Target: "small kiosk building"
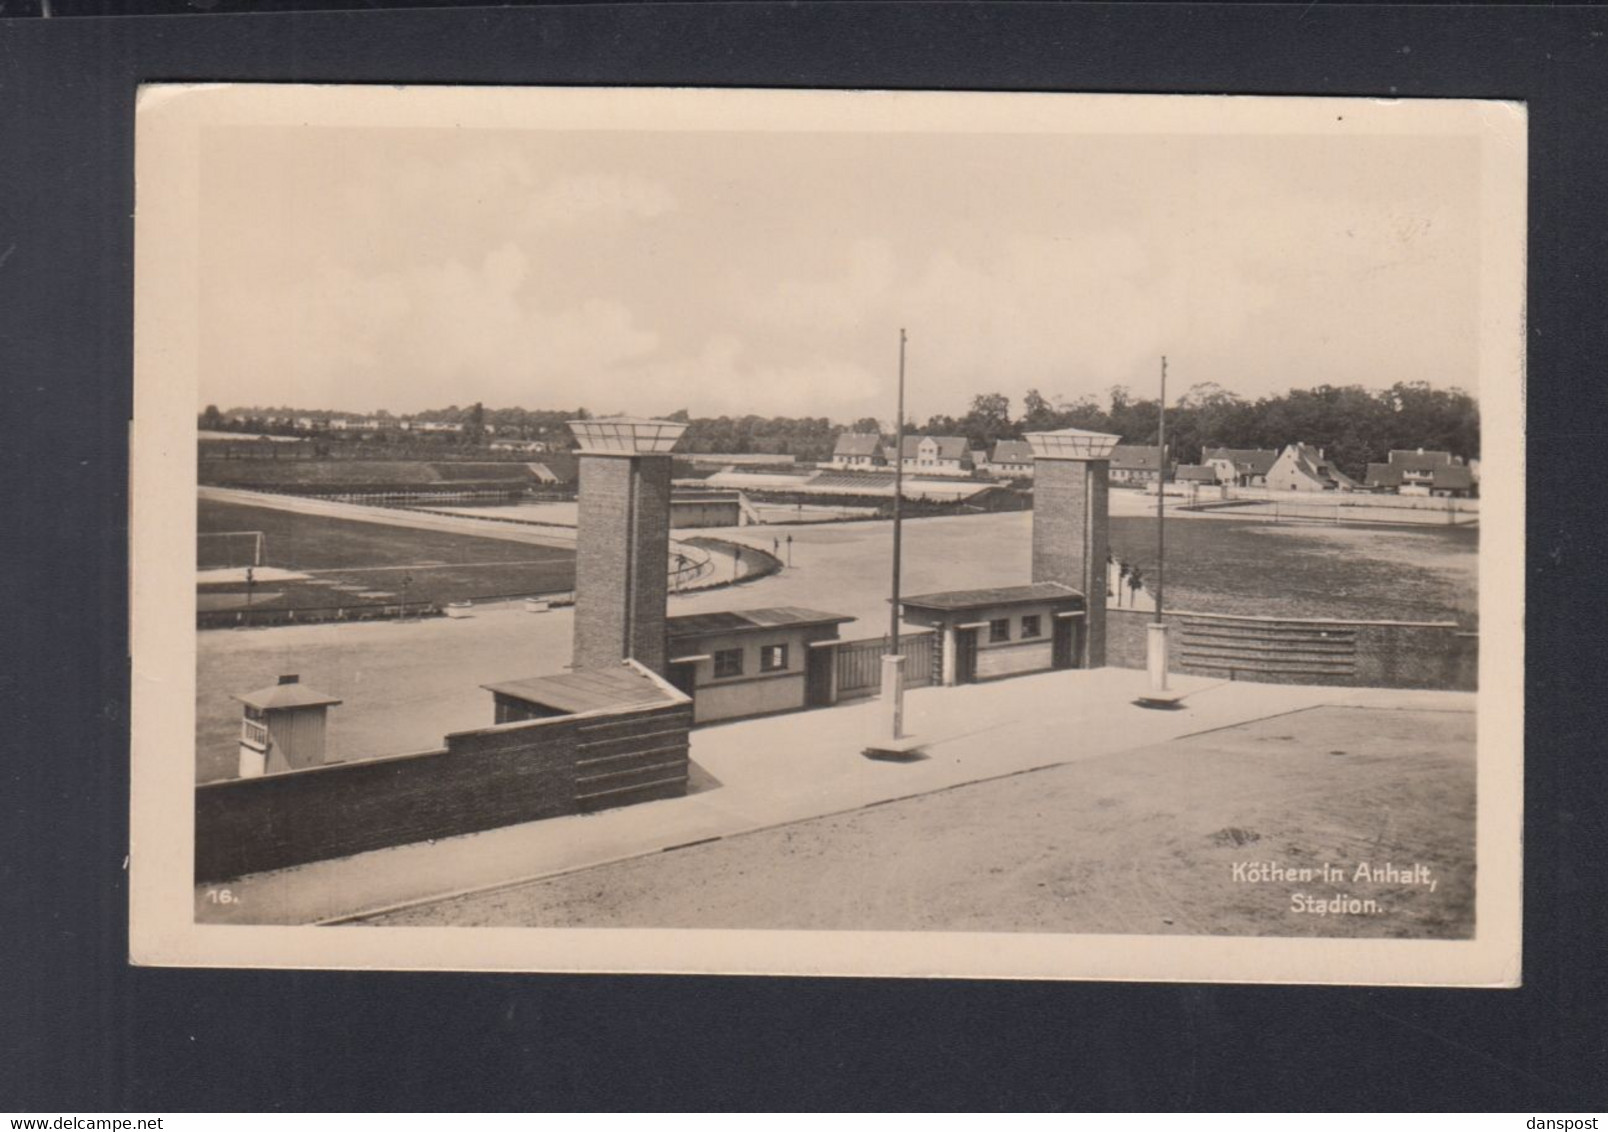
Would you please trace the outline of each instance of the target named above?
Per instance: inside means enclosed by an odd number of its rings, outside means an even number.
[[[1059,582],[1039,582],[1026,585],[935,593],[901,599],[904,621],[936,629],[941,633],[942,683],[946,686],[1032,672],[1077,667],[1084,652],[1082,637],[1086,622],[1084,594]]]
[[[627,664],[608,669],[599,669],[513,680],[482,686],[494,696],[495,725],[603,711],[621,711],[674,704],[679,701],[675,694],[642,672]]]
[[[301,684],[296,673],[279,676],[276,684],[232,697],[244,705],[238,764],[239,777],[246,778],[325,764],[326,752],[326,720],[328,708],[340,704],[341,700]]]
[[[668,619],[670,681],[694,699],[694,723],[705,723],[789,711],[832,703],[836,680],[836,649],[830,646],[838,640],[840,626],[856,618],[797,607],[778,607],[676,616]]]

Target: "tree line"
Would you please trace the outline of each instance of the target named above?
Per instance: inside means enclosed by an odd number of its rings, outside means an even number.
[[[1297,441],[1323,448],[1345,473],[1361,479],[1369,462],[1383,462],[1391,449],[1445,450],[1465,459],[1478,458],[1480,437],[1478,401],[1462,389],[1436,389],[1423,382],[1399,382],[1386,389],[1322,385],[1249,401],[1214,383],[1195,384],[1167,406],[1167,445],[1177,463],[1198,463],[1206,448],[1279,449]],[[964,436],[974,449],[989,449],[1000,439],[1020,439],[1024,433],[1074,427],[1115,434],[1128,444],[1151,445],[1157,443],[1159,400],[1136,397],[1127,386],[1113,386],[1102,400],[1092,396],[1054,403],[1037,390],[1028,390],[1017,416],[1007,395],[996,392],[975,395],[965,416],[933,415],[922,425],[907,420],[907,432]],[[838,436],[844,432],[888,434],[882,423],[868,416],[844,425],[823,417],[694,417],[684,409],[668,415],[689,425],[677,450],[686,453],[774,454],[812,463],[830,460]],[[488,409],[477,403],[412,414],[413,419],[462,423],[466,429],[453,442],[475,444],[492,435],[513,435],[573,447],[566,421],[590,418],[588,410]],[[355,415],[297,410],[232,410],[229,416],[250,415],[242,425],[232,427],[214,405],[199,418],[203,428],[235,428],[252,433],[280,431],[264,425],[268,417]],[[380,412],[369,415],[399,422],[399,418]]]
[[[403,423],[427,421],[463,426],[458,432],[408,437],[411,443],[474,445],[494,437],[544,441],[562,448],[570,439],[567,422],[590,417],[585,407],[572,410],[528,410],[518,407],[487,409],[480,401],[468,406],[453,405],[401,416],[382,410],[369,413],[299,409],[287,406],[275,408],[238,407],[225,411],[208,404],[197,419],[200,429],[256,435],[303,436],[310,432],[295,423],[304,417],[317,423],[311,432],[323,434],[332,418],[375,420],[379,428],[363,430],[371,440],[383,443],[400,441],[407,431]]]
[[[1399,382],[1386,389],[1322,385],[1249,401],[1214,383],[1196,384],[1167,406],[1167,442],[1174,461],[1197,464],[1206,448],[1280,449],[1296,441],[1319,447],[1346,473],[1361,480],[1369,462],[1383,462],[1392,449],[1442,450],[1467,460],[1480,456],[1479,403],[1462,389],[1436,389],[1423,382]],[[1110,388],[1105,404],[1091,396],[1056,405],[1036,390],[1027,392],[1020,417],[1011,416],[1009,399],[1000,393],[977,395],[965,417],[933,416],[921,431],[937,434],[966,436],[974,448],[990,448],[996,440],[1020,438],[1024,433],[1072,427],[1119,435],[1128,444],[1155,445],[1159,435],[1159,398],[1136,398],[1126,386]]]
[[[1198,463],[1205,448],[1280,449],[1297,441],[1321,448],[1345,473],[1361,480],[1369,462],[1383,462],[1391,449],[1443,450],[1466,460],[1479,457],[1480,434],[1478,401],[1462,389],[1436,389],[1424,382],[1399,382],[1386,389],[1322,385],[1249,401],[1215,383],[1196,384],[1167,404],[1167,445],[1177,463]],[[1102,401],[1092,396],[1056,404],[1036,390],[1028,390],[1017,416],[1007,395],[996,392],[975,395],[964,416],[932,415],[922,424],[907,420],[906,432],[964,436],[973,449],[991,450],[996,440],[1021,438],[1025,433],[1073,427],[1119,435],[1129,445],[1155,445],[1159,426],[1159,399],[1138,397],[1126,386],[1114,386]],[[844,432],[881,434],[891,441],[887,428],[874,417],[839,425],[824,417],[693,417],[685,409],[670,416],[690,424],[677,450],[690,453],[777,454],[820,463],[830,459],[838,436]]]

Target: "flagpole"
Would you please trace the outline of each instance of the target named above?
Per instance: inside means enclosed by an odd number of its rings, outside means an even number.
[[[889,641],[889,650],[883,660],[883,692],[890,708],[890,727],[892,740],[903,739],[903,660],[900,647],[903,447],[905,415],[905,387],[906,331],[900,328],[897,409],[895,436],[895,490],[893,500],[893,541]]]
[[[1170,627],[1164,621],[1165,519],[1165,484],[1167,461],[1165,414],[1167,360],[1164,355],[1161,360],[1161,390],[1158,417],[1158,445],[1160,453],[1157,481],[1157,555],[1154,617],[1147,627],[1146,666],[1150,685],[1149,692],[1137,701],[1143,706],[1155,708],[1176,708],[1182,696],[1168,690],[1169,644],[1168,640]]]
[[[1158,419],[1158,443],[1159,447],[1157,525],[1157,575],[1155,611],[1154,621],[1158,624],[1162,623],[1164,574],[1165,530],[1165,474],[1167,463],[1165,412],[1167,357],[1161,356],[1160,400]]]
[[[900,608],[902,529],[902,476],[905,405],[905,378],[906,332],[902,327],[900,332],[895,455],[895,490],[893,502],[892,604],[890,615],[890,628],[891,654],[897,656],[900,649]]]

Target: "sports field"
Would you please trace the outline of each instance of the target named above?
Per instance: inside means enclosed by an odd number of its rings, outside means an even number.
[[[1465,527],[1378,527],[1272,523],[1251,519],[1170,519],[1166,526],[1165,604],[1168,608],[1231,614],[1369,620],[1453,620],[1470,629],[1477,625],[1478,529]],[[1117,516],[1112,518],[1111,549],[1119,560],[1137,564],[1151,587],[1157,575],[1156,525],[1152,518]]]
[[[573,549],[446,531],[358,521],[277,508],[203,499],[199,501],[198,528],[199,533],[258,531],[264,533],[262,565],[302,575],[298,578],[273,577],[249,588],[243,580],[204,585],[197,599],[201,610],[244,609],[248,598],[253,609],[301,609],[351,607],[401,601],[434,603],[565,591],[574,587]],[[198,569],[240,565],[244,540],[198,539]]]
[[[567,609],[531,616],[516,606],[479,606],[472,619],[298,626],[198,634],[197,771],[202,780],[232,775],[241,708],[230,695],[268,683],[280,672],[299,672],[312,685],[346,700],[329,723],[332,758],[359,758],[435,746],[447,730],[483,725],[490,720],[490,701],[481,683],[562,671],[569,660],[572,620]],[[1168,523],[1167,601],[1169,608],[1289,616],[1454,620],[1475,628],[1477,531],[1456,529],[1357,529],[1213,519]],[[495,561],[495,565],[412,572],[417,579],[433,573],[464,578],[455,593],[485,593],[502,584],[535,590],[545,569],[568,585],[568,551],[452,533],[348,522],[326,526],[305,515],[203,507],[203,514],[220,529],[253,529],[279,519],[289,537],[269,533],[269,553],[335,582],[366,572],[339,573],[354,555],[366,555],[369,579],[389,576],[374,564]],[[886,624],[890,523],[853,522],[774,528],[752,527],[710,533],[769,550],[774,538],[792,534],[791,568],[741,587],[671,597],[672,614],[781,605],[815,608],[859,618],[843,628],[846,640],[881,634]],[[906,593],[1007,584],[1029,578],[1032,513],[918,519],[905,525],[904,572]],[[1112,548],[1153,577],[1154,525],[1138,517],[1115,517]]]

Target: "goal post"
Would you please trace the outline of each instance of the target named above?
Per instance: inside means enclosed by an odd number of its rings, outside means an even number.
[[[237,531],[233,532],[204,532],[197,535],[197,569],[214,569],[263,566],[265,547],[265,534],[261,531]]]

